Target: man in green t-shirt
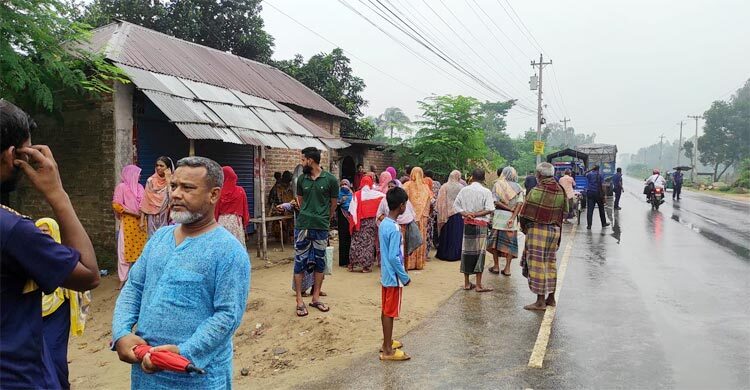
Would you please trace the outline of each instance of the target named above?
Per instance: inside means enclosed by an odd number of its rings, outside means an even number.
[[[325,252],[327,245],[330,224],[336,205],[339,189],[338,180],[330,173],[322,170],[320,166],[321,152],[312,146],[301,150],[301,161],[304,175],[297,180],[297,200],[300,208],[295,227],[295,248],[294,279],[296,294],[296,314],[301,317],[308,314],[305,304],[302,299],[302,281],[305,273],[314,273],[314,282],[311,306],[323,312],[327,312],[330,308],[319,299],[325,268]]]

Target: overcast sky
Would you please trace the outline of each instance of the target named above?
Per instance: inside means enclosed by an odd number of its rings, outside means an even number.
[[[336,0],[264,0],[263,16],[267,30],[275,39],[275,59],[287,59],[298,53],[306,58],[320,52],[329,52],[335,46],[296,23],[272,7],[277,8],[345,50],[351,59],[355,74],[364,79],[367,85],[364,96],[370,102],[365,114],[377,116],[390,106],[401,107],[412,119],[419,114],[417,101],[431,94],[458,94],[474,96],[482,100],[503,100],[502,94],[517,98],[534,113],[519,107],[509,114],[509,132],[515,135],[535,126],[536,94],[528,89],[529,76],[535,73],[529,62],[540,57],[536,43],[554,63],[544,69],[544,101],[547,123],[571,117],[570,125],[580,132],[596,132],[598,142],[618,144],[620,152],[634,152],[640,147],[656,142],[662,133],[669,139],[678,139],[680,122],[689,114],[701,114],[713,100],[726,99],[750,77],[750,0],[605,1],[589,0],[566,1],[562,0],[380,0],[388,7],[402,12],[426,33],[427,37],[453,59],[501,93],[491,92],[464,76],[391,26],[362,3],[372,6],[367,0],[344,0],[351,6],[433,63],[425,62]],[[694,120],[685,127],[685,135],[694,133]],[[522,33],[525,25],[532,35]]]

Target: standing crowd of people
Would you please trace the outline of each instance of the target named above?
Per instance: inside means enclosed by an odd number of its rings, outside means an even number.
[[[339,264],[352,272],[372,272],[377,265],[381,271],[383,341],[381,360],[408,360],[402,344],[392,338],[394,319],[400,316],[402,288],[412,283],[408,271],[425,269],[432,248],[437,259],[459,262],[465,289],[481,293],[493,290],[482,283],[487,251],[494,257],[488,272],[511,276],[511,261],[519,256],[518,231],[526,237],[520,265],[537,300],[524,308],[537,311],[555,305],[556,253],[569,203],[568,192],[554,179],[554,167],[546,162],[538,165],[524,195],[514,167],[499,169],[497,182],[487,185],[484,169],[473,169],[467,183],[458,170],[451,172],[444,184],[422,167],[407,167],[401,178],[393,166],[378,174],[360,169],[353,182],[338,179],[321,167],[321,152],[313,147],[301,150],[301,174],[293,185],[290,173],[281,174],[273,192],[273,209],[295,213],[293,282],[297,316],[308,316],[308,307],[327,313],[332,308],[322,300],[322,286],[330,265],[326,255],[330,231],[337,216],[340,241]],[[122,361],[131,364],[132,388],[226,388],[232,384],[232,337],[242,320],[250,288],[250,264],[244,234],[250,218],[246,194],[232,168],[203,157],[185,157],[175,163],[166,156],[157,158],[153,174],[140,185],[141,167],[125,165],[111,201],[117,223],[119,293],[113,313],[111,347]],[[67,337],[83,333],[91,298],[90,291],[99,285],[99,271],[93,247],[62,185],[51,149],[30,143],[34,120],[10,103],[0,100],[2,131],[0,171],[3,192],[13,191],[22,171],[36,190],[43,194],[56,217],[32,221],[4,205],[0,211],[2,262],[2,321],[0,332],[0,382],[6,387],[67,389]],[[184,358],[205,375],[192,375],[164,370],[160,363],[164,355]],[[309,305],[303,300],[311,288]],[[506,258],[503,268],[498,258]]]

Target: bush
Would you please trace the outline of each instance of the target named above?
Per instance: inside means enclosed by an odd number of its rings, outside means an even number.
[[[718,191],[723,192],[729,192],[731,188],[726,186],[724,187],[718,187]]]
[[[734,187],[731,192],[735,194],[746,194],[750,192],[746,188],[740,187]]]

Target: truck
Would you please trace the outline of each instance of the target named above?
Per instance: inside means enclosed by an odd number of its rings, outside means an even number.
[[[612,196],[613,191],[612,178],[616,172],[616,164],[617,146],[613,144],[606,144],[596,143],[594,144],[585,144],[576,146],[575,149],[588,155],[588,164],[586,168],[587,172],[596,165],[600,166],[600,171],[604,178],[605,195]]]
[[[561,150],[557,152],[547,155],[547,161],[551,163],[555,166],[555,175],[559,176],[564,170],[569,169],[573,172],[576,182],[576,187],[580,189],[586,188],[587,181],[584,175],[596,165],[600,166],[600,171],[604,178],[605,193],[610,197],[613,191],[612,178],[616,171],[616,162],[617,146],[612,144],[585,144],[579,145],[572,149],[570,148]],[[570,157],[569,161],[562,161],[554,162],[555,158]]]

